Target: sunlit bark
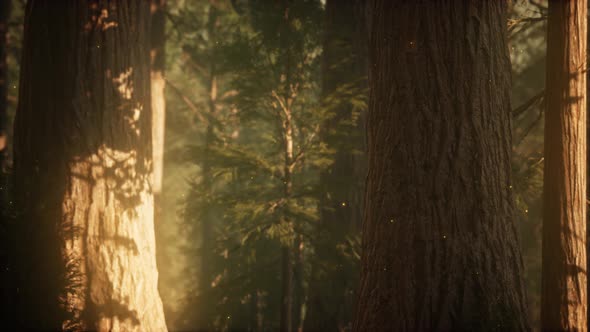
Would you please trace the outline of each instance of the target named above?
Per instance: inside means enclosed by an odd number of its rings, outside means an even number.
[[[586,78],[585,71],[587,67],[587,1],[549,1],[547,40],[547,55],[546,82],[550,83],[546,88],[544,181],[542,279],[542,295],[541,312],[542,328],[548,331],[565,330],[587,331],[586,199]]]
[[[23,327],[35,330],[166,331],[162,305],[157,289],[158,276],[155,257],[154,210],[151,186],[152,166],[149,52],[150,10],[148,1],[78,1],[32,0],[27,3],[25,24],[20,95],[15,125],[15,198],[19,212],[20,234],[29,246],[21,252],[20,319]]]
[[[165,123],[166,107],[164,90],[165,84],[164,72],[165,68],[165,24],[166,20],[165,13],[166,0],[151,0],[151,48],[150,52],[151,62],[151,93],[152,115],[152,127],[153,181],[152,186],[154,194],[159,194],[162,188],[162,184],[164,160]]]

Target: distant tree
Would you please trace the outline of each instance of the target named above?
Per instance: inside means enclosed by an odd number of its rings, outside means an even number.
[[[3,166],[4,162],[5,152],[7,144],[7,113],[8,109],[7,90],[8,75],[7,58],[8,44],[7,46],[8,27],[9,19],[12,5],[11,1],[5,0],[0,5],[0,166]]]
[[[147,1],[67,1],[33,0],[27,2],[21,76],[21,86],[15,123],[14,166],[15,198],[19,228],[19,241],[24,244],[17,254],[19,261],[19,307],[22,329],[41,330],[159,331],[166,331],[162,305],[157,289],[158,274],[156,269],[153,215],[153,197],[150,186],[151,168],[151,122],[149,41],[150,8]]]
[[[199,170],[189,181],[190,190],[185,201],[184,220],[191,239],[195,239],[186,249],[188,259],[193,262],[189,268],[189,290],[186,296],[186,308],[182,314],[184,324],[183,328],[204,330],[223,329],[227,325],[239,321],[230,309],[218,306],[219,295],[215,279],[224,268],[223,258],[220,258],[216,242],[217,232],[223,218],[224,207],[217,206],[212,200],[215,194],[216,189],[227,184],[227,180],[215,173],[215,158],[208,158],[221,140],[232,140],[238,136],[234,122],[235,110],[227,100],[234,92],[227,89],[227,74],[222,67],[223,59],[220,50],[226,43],[230,42],[233,31],[226,28],[236,18],[229,1],[218,1],[212,0],[183,4],[171,20],[174,24],[177,41],[181,49],[181,62],[190,81],[190,86],[183,86],[181,82],[168,82],[173,95],[183,101],[183,106],[188,109],[196,133],[189,142],[191,146],[199,142],[199,152],[189,156],[190,162],[198,165]],[[228,321],[227,316],[232,316],[232,320]]]
[[[200,28],[205,37],[200,40],[194,45],[185,45],[186,62],[192,73],[201,84],[203,93],[199,96],[200,106],[204,111],[205,116],[201,115],[200,121],[203,128],[203,155],[209,155],[217,140],[219,127],[215,119],[221,119],[220,111],[227,111],[227,105],[218,95],[221,89],[220,85],[223,75],[218,68],[222,60],[219,56],[219,42],[224,32],[220,27],[227,18],[229,10],[229,5],[228,1],[218,2],[212,1],[201,5],[201,11],[206,13]],[[216,306],[202,305],[212,297],[209,290],[216,276],[216,269],[214,258],[220,257],[214,252],[215,244],[215,231],[221,214],[219,209],[215,209],[212,204],[199,205],[200,210],[196,213],[190,211],[195,201],[202,199],[208,200],[212,193],[216,182],[213,170],[214,165],[209,158],[197,156],[195,159],[200,167],[200,180],[192,184],[196,190],[191,192],[188,198],[189,220],[199,219],[196,236],[200,239],[198,258],[201,258],[198,265],[197,280],[198,304],[197,325],[201,328],[221,328],[212,323],[219,314]],[[227,130],[231,130],[231,124],[226,121]]]
[[[547,330],[587,330],[587,324],[586,199],[586,97],[587,41],[587,1],[549,1],[547,32],[546,105],[545,120],[543,214],[542,286],[541,311],[542,329]]]
[[[506,27],[506,3],[494,1],[428,2],[372,0],[370,4],[369,79],[370,95],[367,125],[368,157],[361,279],[354,326],[356,331],[486,330],[523,331],[529,329],[527,307],[522,279],[522,261],[515,228],[511,173],[510,61],[508,55]]]
[[[0,314],[0,318],[4,323],[5,328],[10,329],[14,316],[13,314],[14,306],[11,305],[15,291],[12,284],[13,269],[10,263],[12,251],[12,244],[9,226],[9,214],[7,182],[7,175],[4,170],[4,166],[6,154],[8,102],[7,98],[8,90],[8,76],[7,51],[8,24],[12,5],[10,1],[2,1],[0,4],[0,281],[1,285],[0,294],[0,302],[5,310]]]
[[[151,0],[151,44],[150,51],[151,73],[151,94],[152,116],[152,129],[153,177],[152,186],[155,197],[161,192],[164,155],[165,117],[166,109],[165,96],[164,92],[165,88],[165,79],[164,75],[165,67],[165,45],[166,39],[165,30],[166,16],[165,12],[166,8],[166,0]]]
[[[319,141],[319,126],[329,114],[319,104],[319,63],[321,51],[317,26],[322,13],[319,1],[292,2],[280,1],[269,4],[263,1],[250,1],[232,6],[241,8],[241,16],[221,16],[224,33],[217,32],[215,37],[203,32],[201,39],[216,42],[212,45],[188,48],[192,59],[209,59],[210,46],[216,49],[213,57],[218,88],[215,112],[203,117],[211,126],[199,144],[190,144],[190,158],[199,164],[202,178],[194,184],[187,204],[186,219],[194,230],[204,222],[210,222],[208,230],[215,236],[207,239],[208,247],[201,246],[202,255],[210,255],[207,259],[212,278],[204,282],[200,292],[207,303],[214,302],[214,318],[209,326],[221,329],[277,329],[290,330],[300,327],[309,272],[310,238],[313,234],[312,227],[317,220],[317,182],[320,168],[326,167],[331,162],[326,146]],[[195,68],[207,68],[208,61],[196,61]],[[205,211],[216,211],[217,218],[208,218]],[[222,1],[216,8],[221,10]],[[202,85],[208,87],[206,80]]]
[[[354,300],[353,292],[358,284],[358,260],[355,255],[359,251],[363,186],[365,178],[364,129],[367,65],[365,7],[367,3],[363,0],[327,0],[325,7],[322,65],[322,101],[333,113],[322,126],[320,135],[322,142],[335,151],[334,162],[331,166],[323,169],[320,176],[319,199],[320,219],[315,233],[313,261],[306,314],[305,330],[316,331],[336,331],[345,328],[351,321],[352,304]]]
[[[316,122],[324,120],[327,114],[316,109],[317,96],[312,93],[318,79],[314,70],[319,58],[319,30],[312,28],[321,12],[317,1],[297,3],[289,1],[280,1],[271,6],[260,1],[253,1],[249,6],[249,13],[254,34],[242,46],[245,53],[259,59],[245,60],[246,65],[241,65],[239,71],[243,76],[234,82],[239,93],[236,99],[242,113],[251,116],[268,134],[251,133],[252,137],[265,140],[267,145],[266,149],[261,149],[263,141],[254,143],[258,145],[254,150],[260,162],[267,165],[266,176],[270,176],[264,195],[256,195],[255,215],[260,215],[263,222],[257,233],[264,232],[269,239],[279,241],[281,254],[279,261],[281,261],[279,331],[291,331],[301,327],[306,274],[304,270],[306,251],[310,243],[302,238],[309,232],[309,226],[317,221],[317,211],[312,205],[314,198],[311,191],[315,181],[312,173],[332,162],[326,156],[328,151],[325,145],[319,144],[318,137],[320,127]],[[257,81],[255,77],[264,78]]]

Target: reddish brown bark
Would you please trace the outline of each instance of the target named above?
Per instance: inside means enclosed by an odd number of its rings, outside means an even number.
[[[25,23],[20,95],[15,123],[15,191],[21,240],[29,245],[20,252],[20,306],[22,327],[36,330],[161,331],[166,331],[161,301],[158,294],[153,217],[153,197],[150,185],[151,169],[151,124],[149,54],[146,50],[149,45],[150,18],[149,3],[141,0],[127,1],[104,0],[81,1],[32,0],[27,3]]]
[[[458,1],[446,2],[373,0],[370,4],[369,80],[370,96],[367,130],[369,160],[364,214],[361,282],[354,326],[355,331],[472,331],[487,330],[520,331],[529,329],[522,274],[522,260],[513,218],[513,200],[511,186],[511,141],[510,70],[506,31],[506,3],[498,1]]]
[[[586,77],[585,72],[587,61],[587,1],[550,1],[548,14],[546,82],[549,82],[546,89],[545,136],[543,250],[542,261],[542,297],[541,312],[542,328],[549,331],[562,330],[587,330],[586,215]]]

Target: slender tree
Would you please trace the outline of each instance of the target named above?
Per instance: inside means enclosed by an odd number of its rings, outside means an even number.
[[[14,166],[15,195],[22,243],[26,243],[21,252],[19,304],[23,328],[39,330],[158,331],[166,331],[162,305],[157,289],[158,272],[156,268],[153,214],[153,197],[150,184],[152,169],[151,138],[150,63],[148,48],[150,44],[150,2],[138,0],[130,1],[103,0],[83,1],[32,0],[27,2],[21,75],[21,85],[15,125]]]
[[[0,165],[3,164],[6,146],[7,132],[6,134],[7,111],[8,107],[7,100],[7,81],[8,77],[7,75],[8,71],[7,66],[7,45],[8,23],[12,5],[11,6],[11,1],[3,1],[0,5]]]
[[[199,285],[201,295],[200,326],[207,326],[206,322],[212,318],[215,314],[215,307],[201,305],[207,301],[206,295],[215,276],[211,260],[211,251],[214,246],[215,223],[219,219],[218,212],[208,207],[202,213],[203,217],[200,224],[200,233],[201,245]],[[206,67],[199,73],[204,84],[207,88],[204,104],[210,119],[215,116],[219,108],[217,96],[218,89],[217,78],[218,80],[217,66],[216,47],[218,42],[217,31],[219,23],[219,14],[214,0],[209,0],[208,13],[206,24],[206,30],[208,38],[206,61]],[[208,196],[212,194],[214,185],[214,178],[211,164],[205,159],[201,162],[202,181],[200,184],[205,192]],[[204,153],[208,155],[214,143],[216,138],[214,125],[209,120],[206,125],[204,145],[205,149]]]
[[[544,183],[542,277],[541,321],[543,330],[587,330],[586,225],[586,76],[584,72],[587,60],[587,1],[549,1],[547,32],[547,53],[546,82],[550,82],[546,89]]]
[[[165,89],[165,80],[164,76],[165,64],[165,28],[166,18],[165,14],[166,6],[166,0],[151,0],[151,47],[150,51],[151,65],[151,94],[152,116],[152,137],[153,169],[153,181],[152,186],[155,197],[161,192],[162,184],[164,157],[165,117],[166,108],[164,91]]]
[[[508,55],[506,27],[506,3],[498,1],[474,1],[432,2],[372,0],[370,4],[369,78],[370,96],[367,124],[368,154],[368,170],[364,214],[361,282],[354,325],[356,331],[498,330],[521,331],[529,329],[524,286],[522,280],[522,260],[513,218],[513,202],[511,180],[511,162],[510,61]]]
[[[0,282],[3,286],[0,290],[0,302],[6,310],[2,310],[0,318],[8,329],[12,320],[14,315],[12,315],[14,309],[11,305],[13,291],[11,277],[13,272],[10,265],[12,241],[9,241],[10,237],[8,226],[8,203],[6,186],[7,182],[4,170],[4,165],[7,133],[6,129],[7,111],[8,107],[7,98],[8,71],[7,64],[7,47],[8,21],[10,16],[11,8],[11,1],[2,1],[0,4],[0,228]]]
[[[349,103],[351,94],[354,99],[364,99],[367,72],[365,14],[366,0],[327,0],[325,8],[325,24],[322,59],[322,95],[327,107],[333,108],[334,115],[323,124],[321,136],[323,142],[336,151],[333,164],[321,172],[320,197],[320,220],[317,228],[314,246],[315,251],[310,284],[308,309],[306,313],[305,329],[313,331],[336,331],[342,329],[350,322],[352,307],[352,292],[358,284],[358,261],[346,256],[346,251],[342,249],[360,230],[362,207],[362,189],[365,171],[364,138],[364,123],[365,109],[359,110]]]
[[[224,79],[231,89],[218,91],[217,106],[230,105],[228,109],[239,122],[239,139],[235,139],[236,130],[225,132],[229,118],[217,109],[212,124],[215,135],[213,140],[204,140],[206,146],[194,146],[194,159],[207,164],[215,184],[210,192],[197,192],[189,206],[192,215],[203,215],[204,210],[224,211],[216,221],[213,231],[215,238],[208,239],[217,257],[208,267],[214,274],[208,285],[209,297],[205,300],[218,299],[215,326],[220,329],[271,328],[289,331],[300,327],[305,296],[296,296],[295,289],[303,289],[309,273],[305,267],[310,252],[308,234],[317,220],[317,206],[315,186],[319,168],[330,164],[329,153],[318,142],[319,125],[325,117],[323,109],[316,107],[320,53],[318,28],[314,25],[321,16],[321,3],[317,1],[276,1],[270,5],[260,1],[252,1],[245,4],[235,3],[233,8],[244,13],[239,28],[228,30],[233,24],[225,18],[222,31],[233,31],[228,38],[212,37],[205,32],[205,39],[219,43],[221,51],[215,54],[224,58],[215,65],[216,77],[229,70],[232,75]],[[245,319],[246,304],[256,316],[256,320]]]

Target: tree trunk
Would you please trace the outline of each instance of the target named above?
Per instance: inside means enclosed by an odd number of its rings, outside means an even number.
[[[150,182],[152,172],[150,78],[149,44],[150,18],[149,2],[104,0],[80,1],[31,0],[27,3],[25,23],[20,95],[15,123],[15,198],[23,243],[29,243],[18,256],[23,260],[21,270],[20,304],[22,327],[37,330],[159,331],[166,331],[162,305],[157,289],[158,274],[156,270],[153,199]]]
[[[10,225],[9,220],[9,213],[7,189],[7,175],[4,170],[4,164],[6,155],[7,121],[7,111],[8,107],[7,100],[8,82],[7,51],[8,46],[7,43],[8,23],[11,10],[11,1],[1,1],[0,4],[0,281],[1,285],[0,290],[0,298],[3,309],[0,315],[0,319],[3,323],[5,329],[11,329],[14,316],[14,309],[12,302],[14,298],[13,278],[13,271],[10,260],[14,259],[11,248],[13,243],[9,229]]]
[[[522,274],[522,260],[513,218],[513,200],[511,182],[511,143],[510,68],[506,29],[506,3],[498,1],[474,1],[433,2],[372,0],[370,10],[369,80],[370,96],[367,128],[368,158],[361,280],[354,327],[356,331],[390,330],[395,331],[473,331],[486,330],[521,331],[530,330]]]
[[[587,330],[586,221],[586,125],[586,79],[587,13],[587,1],[549,1],[547,40],[547,57],[546,82],[550,82],[546,90],[545,135],[543,251],[542,260],[542,302],[541,309],[542,329],[547,330]]]
[[[352,309],[350,305],[351,292],[358,284],[358,267],[337,248],[347,241],[347,236],[359,233],[361,221],[363,183],[366,170],[366,155],[357,153],[364,150],[363,137],[365,114],[361,114],[348,133],[347,141],[354,144],[342,145],[342,138],[334,134],[343,130],[336,125],[342,120],[355,121],[351,106],[344,103],[335,107],[336,116],[323,124],[322,139],[326,144],[337,151],[333,165],[328,170],[321,173],[320,178],[321,195],[320,200],[320,221],[317,231],[309,293],[309,308],[306,312],[305,330],[316,331],[337,331],[349,324]],[[365,87],[367,71],[366,57],[365,0],[329,0],[326,2],[324,47],[322,63],[323,95],[326,99],[339,88],[347,84],[353,84],[357,87]]]
[[[8,23],[12,6],[10,1],[5,0],[0,3],[0,167],[4,165],[5,152],[7,144],[7,109],[8,111],[7,94],[8,88],[7,83],[8,79],[7,56],[7,45]]]
[[[215,307],[205,305],[208,301],[206,294],[210,294],[211,286],[211,282],[214,277],[215,270],[213,266],[215,242],[216,233],[215,228],[216,222],[220,218],[218,212],[211,208],[207,207],[200,224],[201,249],[200,274],[198,279],[200,292],[200,317],[197,325],[201,328],[211,328],[211,323],[217,313]],[[207,26],[207,30],[209,41],[208,48],[209,50],[208,65],[206,69],[207,76],[205,79],[208,86],[208,98],[207,102],[208,112],[210,117],[216,117],[218,106],[218,91],[216,62],[218,58],[215,53],[219,15],[218,11],[213,0],[209,3]],[[201,172],[202,184],[205,193],[209,196],[213,196],[214,178],[212,171],[212,166],[206,158],[201,164]],[[205,154],[208,154],[208,152],[215,143],[216,138],[213,124],[208,121],[205,134]]]
[[[165,64],[165,28],[166,18],[165,14],[166,0],[151,0],[151,47],[150,51],[151,65],[151,94],[152,116],[152,148],[153,172],[152,189],[155,196],[160,194],[162,187],[164,156],[165,126],[165,115],[166,109],[164,89],[165,91],[165,80],[164,76]]]
[[[590,181],[590,169],[587,165],[586,170],[586,242],[590,241],[590,227],[587,226],[590,222],[590,210],[589,206],[590,198],[590,184],[587,182]],[[590,116],[586,116],[586,138],[587,142],[586,147],[586,165],[590,164],[590,144],[587,143],[590,141],[590,131],[587,129],[590,128]],[[590,255],[588,246],[586,246],[586,262],[587,266],[590,266]],[[586,37],[586,48],[587,54],[590,54],[589,49],[590,41],[590,37],[587,32]],[[586,96],[590,95],[590,85],[586,83]],[[586,105],[587,109],[590,109],[590,98],[586,97]],[[586,71],[586,82],[590,81],[590,71]],[[586,283],[586,294],[590,294],[590,284]],[[590,306],[586,305],[586,312],[587,318],[590,314]],[[590,330],[590,322],[587,321],[587,330]],[[586,0],[587,7],[590,7],[590,0]],[[587,18],[586,24],[588,24],[588,20]]]
[[[281,265],[282,263],[281,283],[282,287],[281,292],[280,326],[280,332],[292,332],[292,320],[293,276],[293,271],[292,252],[290,246],[283,246],[282,249]]]
[[[293,300],[294,255],[293,244],[289,244],[283,243],[282,252],[282,274],[281,279],[282,287],[281,296],[280,329],[281,332],[292,332]],[[285,200],[290,199],[292,192],[292,170],[291,166],[294,158],[293,142],[293,126],[292,111],[290,107],[292,100],[289,96],[285,96],[283,104],[288,105],[283,109],[284,113],[284,120],[283,124],[285,149],[284,179],[284,196]],[[287,223],[292,230],[293,221],[286,218],[282,222]],[[287,82],[286,86],[289,86],[289,75],[287,75]]]
[[[297,235],[293,247],[293,314],[292,322],[294,331],[299,332],[303,331],[303,326],[304,316],[303,318],[305,303],[305,288],[304,271],[305,267],[304,250],[305,243],[301,235]]]
[[[156,237],[156,243],[163,242],[163,230],[167,225],[163,225],[163,199],[162,194],[164,162],[166,118],[165,79],[165,47],[166,37],[165,33],[166,15],[166,0],[150,0],[151,25],[150,36],[150,82],[152,121],[152,163],[153,167],[152,174],[152,187],[154,206],[154,225]],[[157,254],[157,265],[161,267],[166,264],[167,258],[164,250],[160,250]]]
[[[290,8],[289,4],[289,0],[281,0],[281,8],[283,12],[283,23],[280,28],[280,41],[282,54],[284,62],[284,70],[285,80],[280,86],[281,93],[277,98],[282,98],[281,112],[283,113],[281,117],[282,120],[281,127],[284,143],[283,198],[287,201],[291,198],[293,187],[293,181],[294,137],[293,109],[291,108],[294,97],[291,84],[292,63],[291,58],[291,52],[288,39],[291,32],[289,13]],[[294,257],[293,240],[287,236],[287,239],[282,239],[281,270],[281,296],[280,319],[280,332],[291,332],[293,325],[293,297]],[[284,223],[290,230],[294,229],[293,220],[287,217],[283,217],[280,223]]]

